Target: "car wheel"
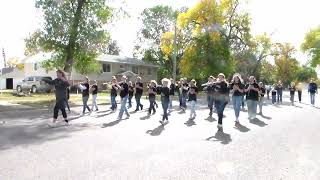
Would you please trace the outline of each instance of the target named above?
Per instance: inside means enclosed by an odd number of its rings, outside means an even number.
[[[36,86],[32,86],[31,92],[34,93],[38,92],[37,91],[37,90]]]
[[[17,88],[16,88],[18,93],[22,92],[22,90],[21,86],[17,86]]]

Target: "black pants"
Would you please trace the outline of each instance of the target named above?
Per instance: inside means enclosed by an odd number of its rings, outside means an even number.
[[[301,99],[302,91],[298,91],[298,97],[300,103],[301,101]]]
[[[149,104],[150,102],[149,111],[150,115],[152,110],[154,114],[156,111],[155,106],[154,108],[155,104],[155,97],[149,97]]]
[[[53,118],[56,119],[57,119],[59,111],[60,109],[65,120],[67,117],[67,115],[65,109],[65,104],[66,100],[59,100],[58,102],[57,100],[54,108],[54,114]]]
[[[226,106],[228,102],[224,100],[217,100],[216,102],[215,100],[216,109],[217,107],[218,120],[218,124],[221,125],[222,125],[223,113]]]

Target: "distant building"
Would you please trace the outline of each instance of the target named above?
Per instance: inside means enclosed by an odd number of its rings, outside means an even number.
[[[110,81],[112,76],[116,76],[118,78],[123,75],[126,75],[130,80],[135,81],[137,76],[141,76],[144,82],[148,82],[153,79],[157,79],[157,72],[158,66],[153,64],[146,63],[141,60],[133,58],[102,54],[95,59],[101,64],[101,73],[93,73],[88,75],[90,80],[96,80],[99,82],[106,82]],[[2,68],[2,74],[0,84],[1,89],[15,89],[17,84],[28,77],[33,76],[49,76],[56,79],[56,74],[55,70],[49,71],[48,72],[43,68],[41,67],[41,63],[46,60],[50,58],[50,54],[43,53],[39,53],[39,54],[32,56],[27,57],[20,62],[23,64],[22,68]],[[84,76],[74,71],[69,75],[69,79],[71,83],[77,83],[84,80]]]

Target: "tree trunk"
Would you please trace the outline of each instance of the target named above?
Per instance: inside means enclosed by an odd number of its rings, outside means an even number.
[[[64,67],[64,71],[70,73],[71,71],[72,66],[73,62],[75,46],[76,40],[79,32],[78,31],[79,24],[81,17],[81,12],[83,8],[84,4],[86,0],[78,0],[78,6],[75,14],[74,17],[73,23],[70,30],[70,35],[68,44],[66,48],[66,59]]]

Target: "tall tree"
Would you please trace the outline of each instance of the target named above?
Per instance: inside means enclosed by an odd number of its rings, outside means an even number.
[[[312,67],[317,67],[315,66],[320,65],[320,26],[314,29],[313,29],[307,33],[306,33],[303,44],[301,45],[301,49],[309,55],[311,59],[310,58],[310,63]]]
[[[108,32],[103,29],[103,25],[107,23],[111,18],[113,9],[105,5],[105,0],[67,0],[63,1],[47,0],[36,0],[36,7],[42,11],[44,19],[43,28],[38,30],[25,40],[26,42],[26,54],[31,54],[39,51],[52,52],[52,57],[44,66],[48,68],[56,67],[63,68],[66,72],[70,72],[72,67],[74,67],[84,73],[89,73],[97,65],[95,59],[96,55],[106,49],[108,44],[109,36]]]
[[[297,60],[294,57],[296,50],[291,44],[287,43],[282,44],[278,43],[277,42],[274,46],[273,52],[275,64],[275,71],[276,79],[279,80],[288,85],[289,84],[293,81],[295,80],[296,74],[299,69],[299,64]]]
[[[144,61],[156,64],[160,66],[158,73],[158,77],[161,78],[166,76],[170,76],[172,71],[172,63],[169,59],[172,57],[165,57],[163,52],[161,51],[160,46],[161,40],[165,32],[172,31],[174,28],[176,16],[177,12],[169,6],[163,6],[159,5],[154,7],[144,9],[141,15],[142,26],[138,33],[137,43],[135,47],[134,57],[142,57]]]
[[[119,55],[121,51],[120,47],[118,45],[117,41],[115,40],[111,41],[109,42],[111,43],[109,43],[107,48],[105,52],[106,54],[115,55]]]

